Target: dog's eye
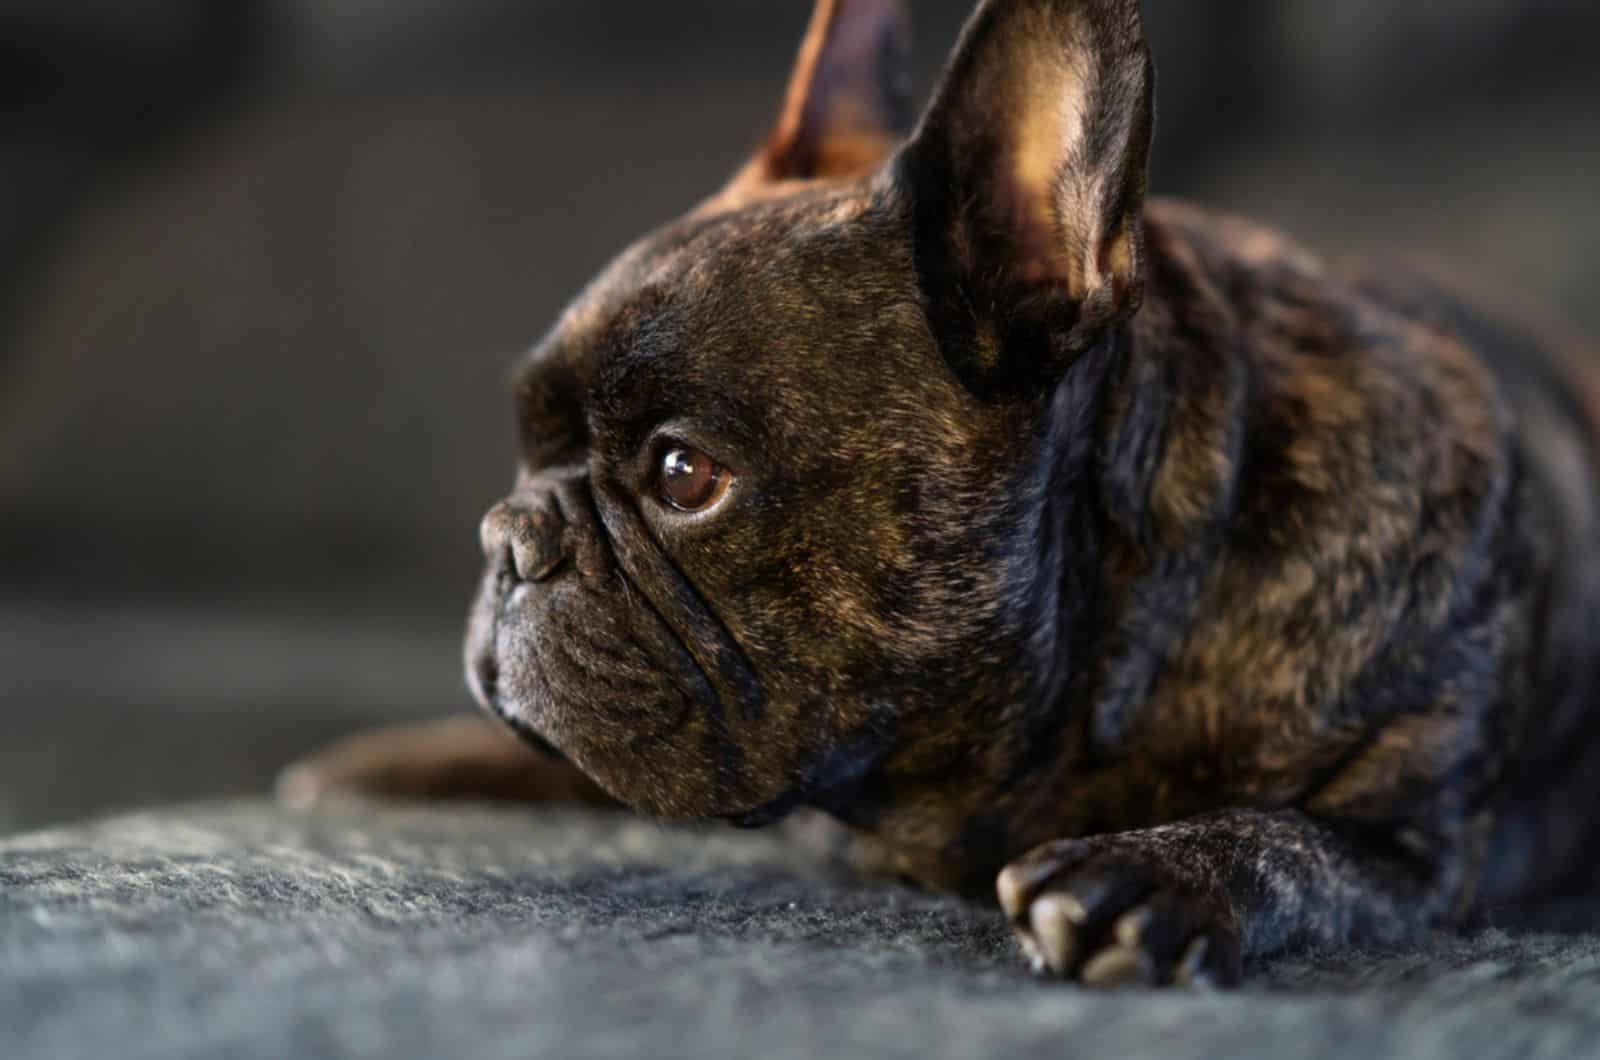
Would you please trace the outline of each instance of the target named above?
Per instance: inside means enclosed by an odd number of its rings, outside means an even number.
[[[687,512],[702,512],[720,499],[732,479],[730,473],[704,453],[695,449],[681,446],[670,449],[663,457],[660,472],[660,488],[664,500],[675,508]]]

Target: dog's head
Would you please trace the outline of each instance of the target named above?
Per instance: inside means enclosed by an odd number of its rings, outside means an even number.
[[[901,10],[896,0],[820,0],[775,131],[732,182],[693,212],[631,246],[578,297],[520,370],[515,405],[523,444],[515,488],[482,522],[487,563],[465,652],[470,681],[480,701],[532,740],[552,744],[623,801],[656,814],[763,818],[808,799],[836,807],[912,792],[914,782],[1009,738],[1024,710],[1066,679],[1061,656],[1062,521],[1070,519],[1070,464],[1093,408],[1072,406],[1067,381],[1139,303],[1142,272],[1141,208],[1151,128],[1151,76],[1136,0],[989,0],[973,16],[926,113],[906,136]]]

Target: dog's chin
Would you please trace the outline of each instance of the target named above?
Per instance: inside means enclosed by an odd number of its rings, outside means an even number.
[[[503,595],[487,583],[470,619],[465,655],[467,681],[478,703],[535,748],[570,761],[619,801],[642,812],[669,818],[737,817],[783,797],[783,779],[752,775],[738,746],[717,720],[721,709],[685,648],[673,639],[638,630],[652,618],[617,609],[616,603],[566,585],[529,593]]]
[[[711,751],[716,742],[704,726],[689,722],[656,734],[633,736],[619,735],[623,727],[610,720],[608,706],[598,699],[585,699],[584,711],[595,716],[589,721],[573,722],[575,710],[540,696],[501,695],[489,709],[532,747],[571,762],[619,802],[641,813],[668,819],[725,819],[750,827],[778,820],[800,804],[799,788],[786,789],[782,782],[765,791],[750,782],[751,778],[729,769],[727,759]]]
[[[509,664],[491,667],[502,676],[494,685],[473,682],[480,705],[540,752],[572,762],[616,799],[635,810],[665,818],[717,818],[743,828],[759,828],[779,822],[803,806],[815,806],[847,820],[853,804],[887,751],[886,746],[855,743],[816,749],[795,766],[758,778],[743,768],[745,757],[732,747],[721,727],[707,723],[711,710],[673,690],[666,681],[656,694],[619,702],[606,684],[574,680],[557,659],[513,654]]]

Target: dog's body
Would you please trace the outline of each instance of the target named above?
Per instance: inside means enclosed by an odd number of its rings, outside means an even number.
[[[1583,787],[1594,755],[1600,581],[1587,559],[1600,544],[1600,469],[1592,409],[1556,350],[1413,277],[1333,268],[1268,231],[1178,204],[1143,204],[1152,89],[1135,0],[990,0],[973,18],[931,107],[904,143],[893,67],[901,20],[889,0],[822,0],[777,133],[727,190],[623,255],[575,304],[524,367],[517,394],[525,447],[516,490],[484,520],[487,570],[468,641],[468,675],[483,705],[540,745],[553,745],[614,798],[652,813],[766,823],[803,804],[826,810],[871,844],[882,867],[946,888],[998,895],[1038,965],[1091,981],[1233,979],[1241,957],[1299,944],[1394,938],[1472,907],[1590,880]],[[457,754],[434,735],[423,745],[351,745],[293,775],[300,796],[342,785],[407,791],[469,787],[473,761],[503,780],[504,754],[468,738]],[[529,795],[594,790],[529,781]]]

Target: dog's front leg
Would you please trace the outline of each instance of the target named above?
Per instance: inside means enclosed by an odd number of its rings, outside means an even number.
[[[1458,844],[1426,842],[1411,830],[1339,825],[1300,811],[1229,810],[1149,829],[1044,843],[1008,866],[998,878],[999,898],[1035,968],[1101,986],[1121,983],[1230,985],[1239,981],[1243,958],[1270,954],[1290,946],[1398,939],[1448,913],[1460,878]]]

